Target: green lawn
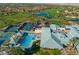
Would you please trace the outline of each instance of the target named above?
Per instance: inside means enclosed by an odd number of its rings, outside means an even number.
[[[48,15],[55,17],[53,16],[57,16],[63,12],[64,10],[59,8],[55,9],[57,8],[51,8],[53,9],[48,9],[40,12],[44,12],[50,14]],[[59,13],[56,12],[59,11]]]
[[[41,49],[37,52],[33,54],[36,55],[61,55],[62,53],[60,50],[56,49],[47,49],[39,48]]]
[[[12,13],[14,12],[8,13],[0,13],[0,28],[2,28],[12,24],[15,24],[24,22],[29,21],[34,22],[39,19],[41,18],[32,16],[32,13],[37,13],[41,12],[45,13],[43,12],[48,13],[48,15],[52,17],[52,18],[49,19],[48,17],[48,19],[50,23],[58,24],[62,24],[62,21],[65,20],[71,20],[68,18],[63,17],[65,16],[61,16],[64,10],[65,9],[59,7],[57,8],[53,8],[44,10],[37,12],[39,11],[35,12],[20,12]],[[59,11],[58,13],[56,12]],[[56,21],[53,21],[54,20]]]
[[[3,28],[4,27],[12,24],[21,23],[26,21],[28,17],[31,17],[30,13],[12,13],[6,14],[0,13],[0,28]]]

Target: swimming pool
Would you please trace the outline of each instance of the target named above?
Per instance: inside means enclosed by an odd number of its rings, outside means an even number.
[[[34,34],[30,34],[24,33],[21,39],[19,39],[18,44],[19,42],[20,46],[27,47],[29,46],[31,42],[34,38]]]
[[[27,25],[26,23],[23,29],[28,30],[32,29],[32,24],[28,23]]]
[[[71,20],[68,20],[76,23],[79,23],[79,19],[75,19]]]
[[[24,37],[22,42],[20,43],[22,47],[23,46],[28,46],[32,40],[32,37],[28,35],[29,36],[26,36]]]
[[[49,18],[49,19],[53,17],[46,12],[39,12],[35,14],[32,15],[37,16],[41,16]]]
[[[0,46],[4,41],[5,40],[0,40]]]
[[[9,27],[5,29],[5,32],[17,32],[18,31],[18,27],[16,26],[10,25]]]
[[[28,31],[32,29],[33,28],[33,24],[31,23],[25,23],[18,29],[24,30],[28,30]]]
[[[34,14],[36,16],[45,16],[45,17],[50,15],[47,13],[42,12]]]

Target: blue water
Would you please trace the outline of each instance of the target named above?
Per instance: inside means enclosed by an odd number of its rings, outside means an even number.
[[[33,15],[37,16],[41,16],[49,18],[49,19],[53,17],[52,16],[45,12],[40,12]]]
[[[7,30],[11,32],[15,32],[19,29],[17,27],[13,27]]]
[[[16,26],[12,26],[12,27],[6,29],[5,31],[10,32],[14,32],[18,31],[18,28]]]
[[[4,41],[5,40],[0,40],[0,46]]]
[[[29,46],[30,42],[32,41],[33,37],[32,37],[28,35],[29,36],[25,36],[20,44],[22,45],[20,46]]]
[[[33,14],[36,16],[45,16],[45,17],[50,15],[47,13],[40,12],[40,13]]]
[[[25,30],[31,30],[32,28],[32,24],[28,24],[30,23],[26,24],[25,25],[23,28]]]
[[[20,45],[20,46],[27,47],[28,47],[33,39],[34,39],[35,35],[33,34],[29,34],[25,32],[20,33],[22,34],[22,36],[17,43],[21,44]]]
[[[31,23],[24,23],[19,29],[25,30],[29,30],[28,31],[32,29],[33,28],[33,24]]]
[[[69,20],[77,23],[79,23],[79,19],[74,19],[76,20]]]

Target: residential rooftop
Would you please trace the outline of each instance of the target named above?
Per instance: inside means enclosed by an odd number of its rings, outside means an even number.
[[[60,49],[64,48],[64,45],[67,45],[71,39],[75,38],[73,37],[78,37],[79,39],[79,26],[77,25],[72,25],[70,26],[66,25],[68,26],[63,26],[52,24],[51,23],[50,27],[46,27],[48,28],[44,27],[42,30],[41,37],[41,42],[40,46],[43,48],[52,48],[52,49],[56,48]],[[78,45],[79,47],[79,44],[76,46],[79,51]]]

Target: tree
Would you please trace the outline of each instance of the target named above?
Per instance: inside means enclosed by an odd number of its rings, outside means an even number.
[[[79,43],[79,38],[75,37],[71,39],[70,42],[70,44],[71,42],[74,47],[78,45]]]
[[[71,39],[69,43],[70,44],[66,44],[68,45],[62,50],[63,52],[63,54],[74,55],[78,53],[76,49],[76,45],[78,45],[79,43],[79,38],[75,37]]]

